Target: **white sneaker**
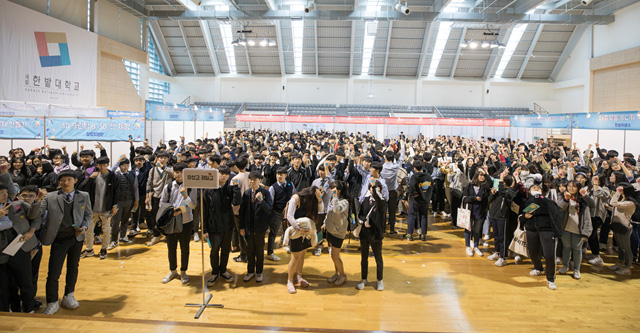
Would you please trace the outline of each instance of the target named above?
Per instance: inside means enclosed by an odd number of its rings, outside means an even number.
[[[181,271],[181,282],[182,284],[186,284],[190,281],[190,277],[187,275],[186,271]]]
[[[557,287],[555,283],[550,281],[546,281],[548,282],[548,288],[551,290],[557,290]]]
[[[320,256],[322,252],[322,247],[317,247],[314,252],[315,257],[316,256]]]
[[[474,241],[472,239],[470,242],[470,247],[473,248],[475,247]]]
[[[614,272],[615,274],[629,276],[627,275],[631,275],[631,272],[629,268],[622,267]]]
[[[534,269],[528,273],[532,276],[539,276],[543,274],[543,272],[539,270],[535,269]]]
[[[271,254],[266,256],[267,259],[273,261],[279,261],[282,259],[273,253]]]
[[[211,287],[214,286],[218,278],[218,275],[214,275],[216,276],[211,276],[211,277],[207,282],[207,287]]]
[[[560,257],[556,257],[555,262],[557,267],[558,266],[559,266],[563,264],[562,259]]]
[[[360,290],[364,289],[364,288],[366,285],[367,284],[367,280],[364,279],[362,280],[356,285],[356,289]]]
[[[500,256],[498,252],[494,252],[494,253],[487,257],[487,259],[491,260],[492,261],[497,260],[501,257]]]
[[[599,266],[604,264],[604,263],[601,257],[596,257],[594,258],[589,260],[588,262],[589,264]]]
[[[79,302],[75,299],[74,294],[73,292],[64,296],[61,303],[61,306],[67,309],[73,310],[79,307]]]
[[[336,272],[334,275],[327,279],[327,280],[329,283],[333,283],[340,277],[338,273]]]
[[[285,246],[282,248],[286,251],[285,252],[290,254],[291,252],[289,246]]]
[[[255,281],[258,283],[262,282],[264,277],[263,278],[263,274],[256,274]]]
[[[473,251],[471,247],[467,247],[466,249],[466,253],[468,257],[469,256],[472,257],[473,255]]]
[[[248,273],[244,276],[243,280],[244,282],[248,282],[249,281],[254,277],[255,273]]]
[[[200,233],[196,232],[194,234],[194,242],[200,242],[200,239],[199,234]]]
[[[47,303],[47,305],[43,313],[43,314],[52,315],[56,313],[60,308],[59,302],[57,301],[55,302]]]
[[[573,278],[577,280],[581,279],[580,271],[578,270],[574,270],[573,274]]]
[[[520,264],[522,261],[522,257],[520,255],[516,255],[514,258],[516,264]]]
[[[488,234],[486,234],[483,236],[483,240],[489,240],[489,238],[490,238]]]
[[[484,255],[482,251],[478,248],[476,248],[478,247],[474,248],[474,251],[476,255],[482,257]]]
[[[155,236],[145,245],[149,246],[149,247],[154,245],[160,242],[160,237],[155,237]]]
[[[339,286],[343,284],[347,281],[347,275],[342,276],[338,277],[334,283],[334,285]]]
[[[115,249],[118,245],[118,243],[114,241],[112,241],[107,248],[107,250],[110,250],[108,251]]]
[[[378,280],[376,286],[376,290],[381,291],[385,290],[384,289],[383,281],[382,280]]]
[[[496,261],[495,266],[499,267],[503,267],[507,265],[507,263],[505,259],[501,258],[500,258]]]
[[[485,241],[484,243],[483,241],[483,246],[485,247],[489,247],[489,243]]]
[[[175,271],[171,271],[170,273],[165,276],[162,280],[162,283],[165,284],[169,282],[175,278],[178,277],[178,273]]]

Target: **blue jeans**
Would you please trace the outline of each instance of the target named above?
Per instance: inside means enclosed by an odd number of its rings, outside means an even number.
[[[407,220],[407,234],[411,235],[414,231],[416,221],[419,222],[419,226],[421,229],[421,234],[426,236],[428,225],[428,207],[421,207],[416,203],[410,203],[409,208]]]
[[[470,241],[473,236],[474,248],[480,247],[481,232],[484,220],[485,219],[474,219],[472,216],[471,221],[471,226],[470,231],[465,229],[464,231],[465,241],[465,246],[470,248]]]
[[[572,233],[567,231],[562,231],[563,253],[562,261],[564,266],[569,268],[569,262],[573,253],[573,271],[579,271],[582,258],[582,245],[584,241],[583,237],[581,235]]]

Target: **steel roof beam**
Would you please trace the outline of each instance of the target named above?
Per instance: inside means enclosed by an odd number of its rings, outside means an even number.
[[[457,51],[455,55],[451,70],[450,77],[450,78],[454,78],[454,75],[456,70],[460,55],[461,51],[461,46],[462,44],[465,40],[467,29],[467,27],[464,27],[459,41]]]
[[[383,75],[384,76],[386,77],[387,73],[388,63],[389,54],[391,38],[392,33],[392,29],[393,21],[391,21],[390,23],[389,21],[386,49],[384,64],[384,68]]]
[[[275,24],[276,35],[276,39],[278,51],[279,60],[281,71],[281,76],[285,77],[286,73],[286,70],[284,60],[284,56],[282,44],[281,32],[281,28],[280,21],[276,21]]]
[[[431,22],[437,20],[443,22],[502,24],[510,24],[514,25],[523,23],[540,24],[591,24],[606,25],[614,22],[614,15],[569,15],[547,14],[479,13],[450,12],[445,13],[435,12],[412,12],[409,16],[395,11],[379,12],[375,14],[358,9],[353,11],[326,11],[316,10],[307,14],[302,11],[276,10],[260,11],[240,11],[236,10],[224,11],[207,10],[189,11],[150,11],[150,19],[191,20],[221,20],[225,21],[234,20],[247,22],[252,21],[279,20],[290,20],[294,18],[302,18],[309,20],[354,21],[372,20],[383,21],[408,21]]]
[[[176,73],[176,71],[169,52],[169,48],[164,37],[161,29],[159,25],[158,21],[149,21],[149,26],[152,36],[156,42],[156,46],[158,51],[159,57],[164,69],[170,77]]]
[[[217,55],[214,48],[209,26],[208,21],[200,21],[200,25],[205,41],[206,46],[208,51],[210,60],[216,76],[220,75],[220,69],[219,64],[217,60]]]
[[[493,48],[490,58],[485,69],[485,71],[482,77],[485,81],[486,80],[490,79],[491,75],[494,71],[496,65],[499,61],[504,53],[500,56],[500,48]],[[502,28],[499,32],[499,36],[498,41],[501,43],[505,43],[508,39],[508,38],[511,33],[511,28]]]
[[[525,70],[532,55],[532,53],[535,48],[535,47],[544,27],[544,25],[540,24],[537,29],[535,33],[531,43],[524,60],[517,75],[517,79],[520,80]]]
[[[424,66],[426,62],[426,56],[431,37],[433,31],[434,23],[429,23],[425,28],[425,32],[424,34],[423,41],[420,54],[420,58],[416,74],[416,77],[419,78],[422,76],[424,70]]]
[[[198,73],[195,62],[192,55],[188,41],[187,36],[185,32],[184,27],[182,22],[178,22],[182,37],[186,47],[187,53],[189,57],[191,65],[193,69],[193,73],[197,75]]]
[[[557,62],[549,77],[550,81],[555,81],[561,70],[569,58],[571,54],[577,45],[581,37],[587,29],[587,26],[581,25],[582,26],[577,26],[567,42],[566,45]]]
[[[523,14],[530,10],[535,8],[543,3],[547,1],[548,0],[518,0],[518,1],[514,8],[515,12],[516,13]]]

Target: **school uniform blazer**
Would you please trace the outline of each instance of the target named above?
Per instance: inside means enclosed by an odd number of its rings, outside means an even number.
[[[266,232],[269,228],[269,222],[272,209],[272,199],[269,191],[261,187],[256,191],[262,194],[263,200],[259,204],[256,200],[255,206],[251,201],[251,189],[246,190],[243,195],[239,213],[239,225],[240,229],[245,229],[247,235],[251,235],[254,233]]]
[[[31,218],[37,217],[37,215],[42,216],[47,212],[46,219],[43,228],[41,239],[43,245],[51,245],[54,241],[57,235],[63,218],[64,210],[64,195],[62,190],[55,192],[49,193],[44,197],[40,203],[34,203],[33,208],[39,208],[31,211]],[[73,205],[73,223],[80,228],[84,227],[88,229],[93,213],[89,194],[86,192],[75,190]],[[84,241],[86,232],[76,236],[77,241]]]
[[[10,202],[11,206],[9,208],[7,217],[12,221],[12,229],[18,234],[24,235],[26,233],[31,229],[39,229],[41,222],[41,217],[37,215],[34,219],[29,219],[32,210],[36,210],[36,216],[38,211],[37,207],[33,208],[30,205],[20,200],[16,201]],[[35,235],[23,244],[21,250],[28,252],[34,249],[38,244],[37,238]],[[0,249],[3,249],[13,241],[13,239],[5,239],[4,237],[0,237]],[[0,254],[0,264],[6,263],[10,257],[6,255]]]

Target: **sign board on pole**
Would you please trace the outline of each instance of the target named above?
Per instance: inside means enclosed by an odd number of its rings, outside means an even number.
[[[183,170],[183,183],[184,187],[188,188],[211,189],[215,189],[219,188],[219,179],[218,170],[214,169],[205,169],[189,168]]]

